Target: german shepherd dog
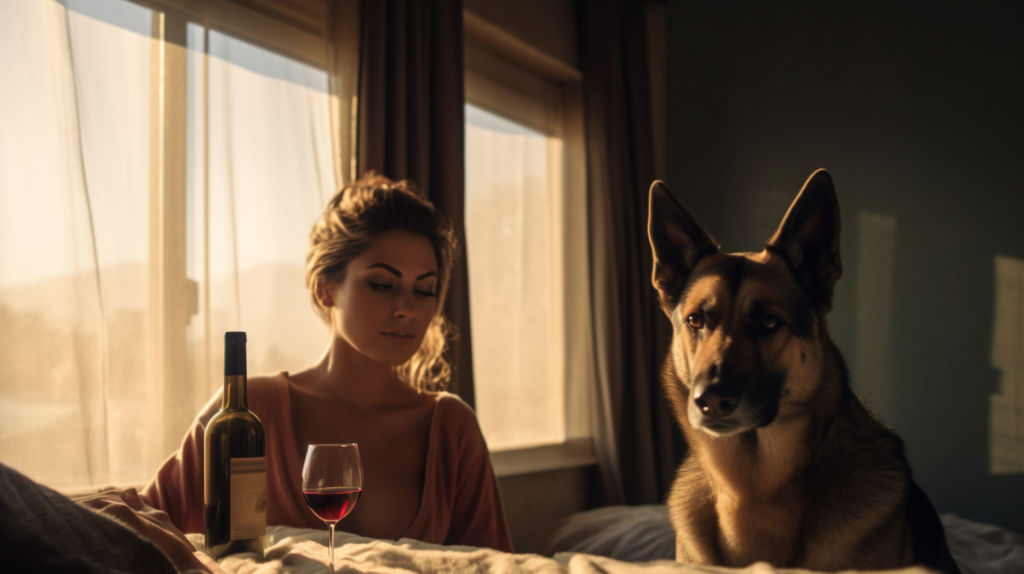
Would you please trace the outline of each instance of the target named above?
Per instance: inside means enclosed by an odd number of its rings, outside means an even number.
[[[676,535],[676,560],[689,563],[740,567],[763,560],[775,566],[827,571],[850,569],[888,569],[918,564],[952,574],[959,571],[948,550],[941,522],[925,493],[913,482],[901,439],[867,410],[851,389],[843,358],[829,336],[825,319],[832,302],[834,285],[841,275],[839,206],[830,176],[823,169],[811,174],[763,252],[722,254],[715,243],[662,181],[653,183],[650,193],[648,234],[654,253],[653,283],[673,327],[673,339],[663,372],[663,386],[689,446],[666,502]]]

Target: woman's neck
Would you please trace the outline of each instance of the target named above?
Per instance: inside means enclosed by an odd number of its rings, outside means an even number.
[[[334,336],[329,346],[319,361],[308,370],[296,376],[297,382],[312,392],[342,401],[354,407],[365,409],[393,406],[397,403],[403,403],[417,393],[412,387],[398,378],[391,366],[373,360],[360,352],[342,337]]]

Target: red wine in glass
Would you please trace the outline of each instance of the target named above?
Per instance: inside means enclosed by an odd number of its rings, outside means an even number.
[[[362,467],[358,447],[355,443],[339,444],[309,445],[302,472],[302,489],[304,497],[311,511],[328,525],[328,552],[330,569],[334,571],[334,525],[352,511],[361,494],[363,487]]]
[[[311,490],[303,492],[308,506],[317,516],[326,523],[339,521],[351,512],[359,498],[363,488],[351,487],[338,487],[336,488],[326,488],[322,491]]]

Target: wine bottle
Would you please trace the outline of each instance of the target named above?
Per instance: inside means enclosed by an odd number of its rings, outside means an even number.
[[[254,552],[263,557],[266,531],[266,466],[264,429],[258,417],[247,408],[246,334],[242,332],[225,332],[224,389],[221,410],[211,418],[205,430],[204,447],[205,536],[207,552],[215,558],[238,552]]]

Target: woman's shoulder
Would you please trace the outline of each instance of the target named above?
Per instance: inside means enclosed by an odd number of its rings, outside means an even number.
[[[438,414],[443,414],[450,417],[469,420],[476,421],[476,416],[474,411],[459,395],[445,391],[432,393],[437,404]]]
[[[436,429],[443,435],[455,437],[460,444],[485,444],[479,422],[473,409],[460,396],[447,392],[439,392],[435,399],[437,403],[434,420]]]
[[[268,415],[267,409],[284,404],[282,393],[287,395],[287,372],[283,372],[270,376],[260,376],[247,379],[247,400],[249,408],[262,419]],[[197,415],[194,424],[198,424],[200,428],[205,428],[213,417],[221,410],[223,401],[223,389],[221,385],[213,394],[210,399]]]
[[[258,376],[247,379],[247,389],[250,399],[255,395],[263,396],[267,395],[278,396],[282,393],[287,392],[287,388],[289,377],[288,371],[282,371],[275,374]]]
[[[284,371],[268,376],[258,376],[248,379],[247,384],[248,405],[250,410],[257,414],[261,419],[268,416],[276,416],[289,404],[288,395],[288,373]]]

